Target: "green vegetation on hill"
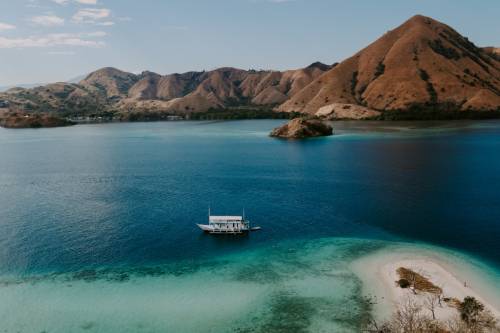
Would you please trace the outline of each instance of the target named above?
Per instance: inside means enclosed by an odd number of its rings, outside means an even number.
[[[111,119],[121,121],[155,121],[178,120],[184,119],[187,120],[233,120],[256,119],[292,119],[302,115],[298,113],[276,112],[270,109],[255,107],[239,107],[241,108],[211,109],[206,112],[181,113],[150,111],[137,111],[114,113],[109,112],[92,114],[93,119],[100,117],[103,119]]]
[[[459,110],[459,108],[454,108],[450,105],[449,109],[445,108],[425,105],[414,105],[407,110],[399,110],[381,111],[381,115],[370,119],[373,120],[388,120],[392,121],[397,120],[461,120],[468,119],[472,120],[491,119],[496,119],[500,118],[500,109],[484,111],[474,110]]]
[[[36,113],[32,114],[20,113],[9,113],[11,114],[2,115],[0,118],[0,126],[7,128],[34,128],[53,127],[57,127],[70,126],[75,124],[75,123],[66,119],[57,117],[46,113]]]
[[[211,109],[206,112],[193,113],[189,115],[189,119],[194,120],[231,120],[254,119],[292,119],[300,116],[300,113],[277,112],[270,109],[252,108],[228,108],[226,109]]]

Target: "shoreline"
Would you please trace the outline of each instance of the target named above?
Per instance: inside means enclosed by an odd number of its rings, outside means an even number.
[[[148,114],[139,117],[127,119],[125,118],[110,118],[97,116],[93,118],[67,117],[54,115],[54,119],[58,119],[67,123],[66,125],[46,126],[25,126],[21,127],[11,126],[5,126],[1,124],[2,119],[7,119],[0,114],[0,127],[8,129],[25,129],[52,128],[85,125],[108,124],[135,123],[176,122],[217,121],[267,120],[277,120],[288,121],[305,114],[276,112],[270,114],[266,113],[257,116],[253,115],[251,116],[236,114],[233,116],[219,116],[219,113],[212,113],[209,112],[197,114],[194,118],[192,115],[183,115],[173,114],[153,116]],[[475,117],[427,118],[378,118],[356,119],[343,118],[335,119],[325,119],[317,118],[322,121],[335,124],[336,123],[379,124],[395,124],[402,123],[407,124],[434,123],[437,125],[428,127],[439,127],[444,128],[451,124],[469,122],[500,121],[500,113],[496,117]]]
[[[422,275],[435,285],[443,290],[443,297],[462,301],[467,295],[475,298],[485,306],[495,318],[500,319],[500,294],[494,284],[494,277],[482,270],[486,267],[480,267],[481,263],[472,258],[437,248],[399,245],[394,245],[361,258],[351,263],[351,268],[362,281],[363,285],[363,294],[373,300],[373,315],[375,320],[379,321],[388,319],[392,314],[398,305],[409,299],[411,299],[423,307],[423,312],[431,316],[431,313],[424,305],[428,292],[418,291],[416,296],[409,288],[403,289],[395,283],[400,278],[396,270],[401,267],[408,268]],[[444,321],[451,319],[459,315],[457,309],[443,301],[441,306],[437,306],[435,311],[436,319]]]

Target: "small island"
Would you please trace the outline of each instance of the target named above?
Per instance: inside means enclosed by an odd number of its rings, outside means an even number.
[[[313,137],[329,136],[333,134],[333,127],[320,120],[312,119],[300,118],[296,118],[279,127],[274,129],[270,134],[271,137],[274,137],[290,139],[301,139]]]
[[[28,128],[48,128],[70,126],[75,125],[75,123],[66,119],[54,116],[47,113],[33,113],[35,114],[13,112],[0,115],[0,126],[2,127],[15,129]]]
[[[415,329],[410,332],[498,332],[498,321],[500,314],[498,303],[493,294],[489,294],[483,280],[466,264],[451,257],[447,257],[437,253],[414,249],[410,252],[401,248],[394,248],[390,251],[382,251],[363,258],[353,263],[352,267],[363,282],[365,293],[373,307],[373,317],[366,328],[366,332],[405,332],[406,323],[412,321]]]

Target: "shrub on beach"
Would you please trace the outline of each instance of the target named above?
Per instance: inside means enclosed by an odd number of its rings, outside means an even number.
[[[463,302],[461,302],[458,308],[460,314],[460,318],[469,330],[471,332],[482,332],[486,330],[484,329],[489,329],[495,332],[499,332],[500,330],[496,324],[496,320],[492,314],[487,310],[486,311],[484,305],[473,297],[469,296],[465,297]]]
[[[461,318],[464,321],[468,324],[472,324],[477,321],[480,314],[484,309],[484,305],[479,302],[473,297],[467,296],[464,300],[459,306],[459,310]]]
[[[399,287],[404,289],[409,288],[411,284],[410,283],[407,279],[401,278],[403,279],[398,280],[397,283]]]
[[[435,285],[426,277],[425,277],[423,272],[417,272],[405,267],[401,267],[396,270],[400,278],[405,280],[410,284],[406,287],[412,288],[413,292],[416,293],[417,291],[428,292],[438,294],[442,292],[441,288]],[[405,288],[401,286],[401,284],[400,287]]]

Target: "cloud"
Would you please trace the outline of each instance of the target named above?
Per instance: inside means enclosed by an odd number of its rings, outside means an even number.
[[[51,27],[52,26],[60,26],[64,25],[65,19],[54,15],[43,15],[41,16],[36,16],[31,18],[30,21],[35,24],[41,26]]]
[[[69,56],[76,55],[76,52],[74,51],[50,51],[46,54],[52,55]]]
[[[0,21],[0,32],[8,30],[12,30],[16,28],[15,26],[10,24],[5,23],[1,23]]]
[[[184,31],[189,30],[189,27],[187,26],[178,26],[173,25],[169,26],[165,26],[165,29],[169,30],[173,30]]]
[[[116,20],[122,22],[130,22],[134,20],[130,17],[124,16],[122,17],[116,17]]]
[[[32,36],[25,38],[10,38],[0,37],[0,49],[34,48],[40,48],[60,46],[96,47],[104,47],[106,42],[99,40],[95,40],[95,38],[104,37],[106,34],[102,32],[95,32],[93,33],[85,33],[75,34],[67,33],[51,34],[40,36]]]
[[[96,0],[74,0],[77,2],[82,4],[91,5],[96,5],[98,1]]]
[[[107,22],[103,22],[97,23],[97,25],[104,26],[113,26],[115,23],[111,21],[105,21]]]
[[[97,21],[109,18],[111,16],[111,12],[109,9],[103,8],[98,9],[96,8],[86,8],[78,11],[72,18],[74,22],[79,23],[97,23]]]
[[[103,37],[107,36],[107,33],[103,31],[95,31],[97,32],[83,33],[79,35],[82,37],[93,37],[91,38],[99,37]]]
[[[25,5],[26,8],[39,8],[43,7],[38,3],[38,0],[29,0]]]
[[[97,5],[98,1],[99,0],[73,0],[74,2],[86,5]],[[56,3],[60,5],[65,5],[69,3],[71,1],[69,0],[51,0],[51,1]]]
[[[250,2],[258,4],[256,3],[264,4],[262,3],[279,4],[289,4],[297,1],[295,0],[247,0]]]

